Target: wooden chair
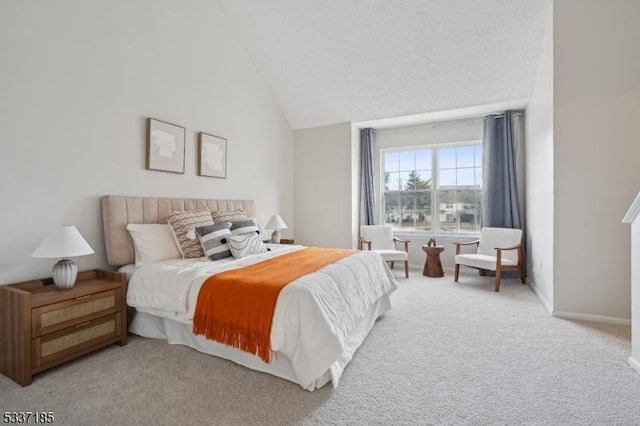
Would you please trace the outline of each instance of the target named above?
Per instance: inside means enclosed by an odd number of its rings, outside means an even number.
[[[405,261],[405,275],[408,279],[409,274],[408,255],[408,244],[410,241],[400,239],[394,236],[392,227],[387,225],[363,225],[360,230],[360,242],[359,247],[362,251],[364,243],[367,245],[367,249],[379,253],[385,261],[390,262],[392,270],[396,261]],[[404,243],[404,250],[398,250],[395,243]]]
[[[456,248],[454,281],[458,283],[460,265],[466,266],[479,269],[480,275],[485,275],[485,271],[496,271],[494,291],[499,292],[501,278],[504,271],[519,271],[521,281],[524,285],[526,274],[526,268],[522,243],[522,230],[518,229],[484,227],[481,231],[480,240],[464,243],[454,243]],[[478,251],[474,254],[460,254],[460,247],[468,245],[476,245]]]

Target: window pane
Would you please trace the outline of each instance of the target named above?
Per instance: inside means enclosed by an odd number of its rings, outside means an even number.
[[[399,175],[399,179],[400,185],[399,189],[404,190],[408,189],[408,184],[410,177],[410,173],[412,172],[400,172]]]
[[[440,191],[440,195],[439,199],[440,205],[440,210],[442,210],[444,204],[455,204],[456,200],[456,195],[455,191]],[[449,207],[452,208],[454,207]]]
[[[414,222],[414,216],[412,211],[403,210],[401,214],[401,220],[400,227],[404,230],[411,230],[415,227]]]
[[[476,204],[477,208],[476,225],[476,230],[475,232],[479,233],[481,229],[482,218],[483,214],[482,197],[482,191],[477,189],[476,194]]]
[[[417,189],[431,189],[432,187],[432,175],[430,170],[420,170],[418,172],[424,184],[422,185]]]
[[[427,231],[431,230],[432,226],[432,222],[430,210],[419,210],[415,212],[417,217],[416,222],[416,231]]]
[[[456,228],[456,191],[440,191],[439,196],[439,208],[438,215],[440,223],[440,231],[446,233],[455,232]]]
[[[398,229],[399,227],[400,212],[398,211],[389,211],[385,212],[385,221],[384,219],[385,224],[393,225],[391,226],[395,229]]]
[[[415,201],[415,205],[416,209],[421,210],[426,210],[430,211],[431,209],[431,192],[429,191],[427,192],[420,192],[416,193]]]
[[[480,210],[479,205],[480,196],[479,198],[480,191],[474,190],[469,190],[467,191],[458,191],[457,195],[458,205],[458,211],[457,211],[460,227],[460,232],[479,232],[479,214]]]
[[[441,169],[439,172],[439,186],[440,188],[445,187],[455,186],[456,182],[456,169],[444,170]]]
[[[389,211],[398,210],[400,207],[400,203],[399,192],[385,192],[384,197],[385,207],[385,211]]]
[[[480,168],[475,168],[475,185],[479,186],[477,187],[482,187],[482,169]]]
[[[438,166],[441,170],[447,168],[456,168],[456,157],[455,159],[456,152],[456,148],[440,148],[438,151],[439,155],[438,160]]]
[[[483,148],[481,144],[477,144],[479,145],[475,145],[475,166],[480,167],[482,167],[483,157]]]
[[[402,193],[401,198],[401,208],[404,210],[411,210],[415,209],[416,196],[416,192],[409,192],[407,191]]]
[[[457,155],[457,161],[456,166],[460,168],[461,167],[474,167],[474,160],[475,146],[465,146],[463,147],[459,147],[456,149]]]
[[[462,191],[458,191],[456,197],[459,209],[464,210],[477,210],[476,201],[476,197],[475,195],[477,191],[471,190],[464,190]]]
[[[416,169],[415,162],[415,151],[402,151],[398,154],[400,154],[400,166],[399,171],[410,171]]]
[[[457,186],[474,186],[474,168],[464,168],[457,170]]]
[[[392,190],[399,190],[400,188],[400,176],[398,172],[394,172],[390,173],[385,173],[385,189]]]
[[[407,178],[406,189],[411,190],[422,190],[430,188],[430,182],[427,181],[430,179],[430,172],[420,171],[412,171],[407,174]],[[422,176],[426,174],[429,175],[426,179]]]
[[[388,172],[399,171],[399,153],[397,152],[388,152],[384,154],[384,168],[385,172]]]
[[[462,232],[471,233],[478,232],[477,221],[477,212],[473,211],[459,211],[458,214],[460,222],[459,221],[460,231],[458,232]]]
[[[416,152],[416,170],[430,170],[432,166],[431,154],[431,150],[420,150]]]

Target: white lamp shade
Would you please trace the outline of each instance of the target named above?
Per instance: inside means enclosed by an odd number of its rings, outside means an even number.
[[[62,226],[48,235],[41,243],[32,254],[31,257],[38,258],[65,258],[93,254],[94,252],[75,226]]]
[[[265,228],[268,229],[278,230],[281,229],[287,229],[287,226],[283,220],[279,215],[275,214],[276,215],[272,215]]]

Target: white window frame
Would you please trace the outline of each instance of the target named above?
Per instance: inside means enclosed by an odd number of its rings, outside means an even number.
[[[386,148],[380,149],[379,166],[380,171],[379,176],[378,188],[380,193],[378,214],[382,224],[385,216],[385,174],[384,161],[385,153],[393,152],[414,151],[427,149],[432,151],[431,166],[431,179],[432,183],[431,196],[431,209],[432,225],[430,231],[405,230],[394,230],[395,233],[435,236],[478,236],[480,232],[456,232],[444,234],[435,232],[440,229],[440,213],[439,208],[440,204],[439,176],[438,151],[442,148],[451,148],[465,146],[474,146],[483,144],[481,140],[466,141],[447,143],[423,145],[414,145],[410,146]]]

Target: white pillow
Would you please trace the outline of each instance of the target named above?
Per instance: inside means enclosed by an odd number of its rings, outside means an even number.
[[[128,224],[126,228],[129,232],[133,240],[135,253],[135,263],[136,267],[162,260],[182,258],[176,244],[169,225],[165,224]]]
[[[266,247],[263,243],[260,234],[253,232],[252,233],[237,235],[230,235],[226,237],[227,243],[234,258],[241,258],[253,254],[263,253],[268,251]]]

